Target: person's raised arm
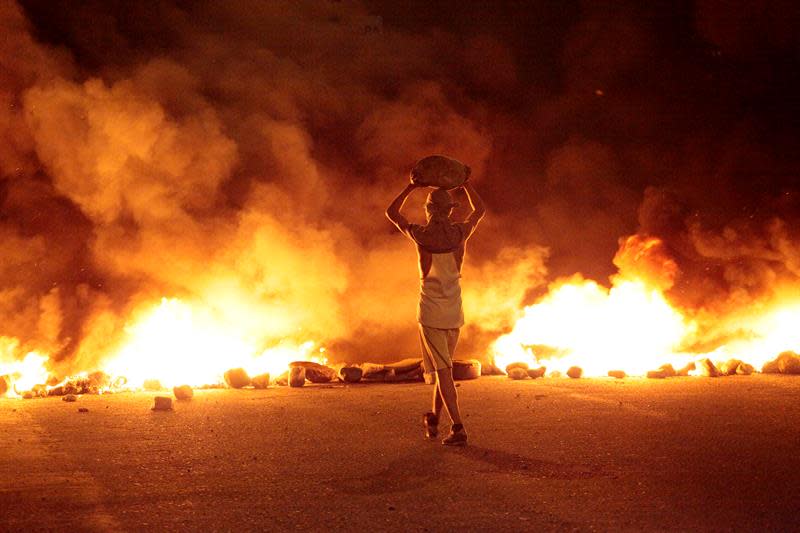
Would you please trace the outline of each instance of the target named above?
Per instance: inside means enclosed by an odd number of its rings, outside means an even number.
[[[407,220],[400,212],[407,198],[413,190],[419,187],[419,186],[413,183],[409,183],[404,190],[400,192],[396,198],[392,202],[387,209],[385,214],[389,220],[403,232],[408,231],[409,223]]]
[[[472,211],[465,221],[471,226],[473,230],[484,216],[486,212],[484,202],[478,193],[469,181],[466,181],[463,186],[470,204]]]

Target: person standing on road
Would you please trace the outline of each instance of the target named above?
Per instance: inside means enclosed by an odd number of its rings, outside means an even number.
[[[452,360],[461,327],[464,323],[461,295],[460,280],[466,242],[475,230],[485,213],[483,201],[467,179],[462,186],[473,210],[464,222],[452,222],[451,217],[453,208],[457,206],[447,189],[436,188],[428,194],[425,206],[427,221],[425,225],[411,224],[400,212],[407,198],[414,189],[426,186],[411,183],[396,197],[387,209],[386,216],[399,230],[414,242],[418,253],[420,277],[420,297],[417,315],[425,374],[435,375],[432,411],[424,414],[423,419],[427,437],[433,440],[438,434],[439,417],[444,406],[452,422],[451,431],[441,442],[445,445],[467,445],[467,434],[462,423],[452,371]]]

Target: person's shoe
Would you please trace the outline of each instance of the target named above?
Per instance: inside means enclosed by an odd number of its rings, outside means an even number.
[[[429,440],[435,438],[438,434],[438,426],[439,420],[437,416],[432,412],[428,412],[423,415],[423,423],[425,427],[426,431],[426,436]]]
[[[448,446],[465,446],[467,443],[467,434],[463,427],[464,426],[454,427],[455,428],[451,428],[449,435],[442,440],[442,444]]]

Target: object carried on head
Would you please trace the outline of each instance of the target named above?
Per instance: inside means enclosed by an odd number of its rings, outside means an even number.
[[[431,155],[420,160],[416,163],[411,171],[411,181],[416,184],[425,186],[436,187],[447,189],[453,189],[463,185],[469,176],[471,171],[470,167],[454,159],[441,155]]]

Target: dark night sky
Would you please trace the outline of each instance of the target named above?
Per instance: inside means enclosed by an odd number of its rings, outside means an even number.
[[[549,279],[578,272],[603,282],[617,269],[612,262],[621,237],[636,233],[660,237],[682,271],[670,295],[680,306],[729,305],[732,293],[761,299],[777,279],[794,284],[800,274],[798,175],[800,152],[800,6],[788,0],[668,2],[345,2],[155,2],[26,0],[3,8],[17,41],[2,50],[2,89],[16,107],[3,118],[4,136],[24,139],[2,152],[3,231],[16,239],[17,259],[3,267],[10,272],[36,263],[37,238],[62,259],[27,276],[6,276],[8,288],[41,302],[57,283],[61,338],[74,353],[100,309],[124,310],[139,294],[203,292],[184,278],[201,263],[189,246],[162,251],[173,233],[210,235],[208,249],[240,237],[242,213],[274,217],[276,239],[305,245],[338,275],[309,270],[308,279],[324,278],[319,299],[354,317],[348,324],[322,322],[346,352],[383,341],[388,334],[348,305],[364,308],[363,298],[341,305],[341,295],[356,279],[395,289],[399,282],[384,272],[397,240],[380,216],[414,160],[439,150],[469,161],[490,207],[490,218],[470,251],[482,284],[507,267],[521,289],[507,293],[530,301]],[[131,149],[128,161],[137,171],[92,174],[104,152],[86,153],[47,131],[84,132],[98,150],[115,153],[114,135],[92,137],[119,119],[82,128],[71,124],[71,111],[118,100],[147,114],[151,102],[163,110],[166,125],[191,136],[198,121],[206,146],[186,152],[186,160],[200,161],[164,186],[163,176],[174,168]],[[41,303],[28,310],[21,297],[6,301],[0,311],[26,317],[18,327],[40,320]],[[308,296],[305,289],[291,287],[277,298],[290,306]],[[136,201],[148,196],[170,216],[156,217]],[[242,260],[223,253],[219,261],[242,277]],[[151,264],[155,245],[160,249],[167,272]],[[199,200],[190,192],[207,187],[212,200]],[[249,259],[258,249],[251,243],[239,243]],[[50,222],[36,226],[34,211]],[[244,269],[251,276],[270,264]],[[90,88],[86,80],[97,80],[104,89]],[[179,141],[170,153],[185,153]]]

